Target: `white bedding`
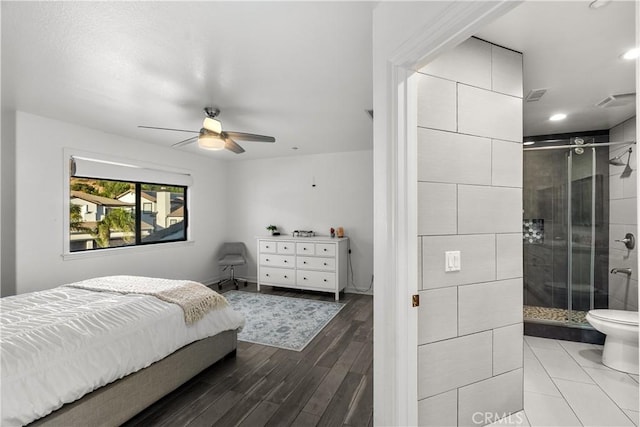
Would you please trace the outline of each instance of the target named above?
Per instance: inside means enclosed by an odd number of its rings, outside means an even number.
[[[0,426],[23,425],[44,416],[65,404],[76,400],[89,392],[150,365],[189,343],[229,330],[244,326],[244,317],[229,306],[208,312],[202,320],[190,325],[185,324],[182,310],[178,305],[162,301],[152,296],[138,295],[124,295],[108,292],[97,292],[66,287],[58,288],[0,299],[1,329],[1,421]]]

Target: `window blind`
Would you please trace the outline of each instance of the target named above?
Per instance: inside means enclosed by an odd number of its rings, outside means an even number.
[[[72,177],[95,178],[109,180],[128,181],[146,183],[161,184],[181,186],[191,186],[193,183],[192,175],[188,174],[179,173],[143,167],[135,165],[77,156],[71,156],[70,173]]]

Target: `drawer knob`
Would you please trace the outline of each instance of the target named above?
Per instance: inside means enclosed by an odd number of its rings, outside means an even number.
[[[307,264],[307,262],[305,261],[303,261],[303,264]]]
[[[287,263],[289,261],[285,260],[284,259],[284,263]]]
[[[288,249],[285,245],[284,248],[285,250]]]
[[[322,264],[326,266],[328,264],[326,262]]]
[[[266,257],[265,261],[268,262],[271,260],[267,258]]]
[[[270,277],[270,276],[267,272],[265,275],[266,277]]]
[[[288,278],[288,276],[286,275],[284,275],[284,278]]]
[[[325,252],[328,250],[326,248],[322,250]]]
[[[323,279],[324,282],[327,282],[327,279]]]
[[[303,280],[307,280],[307,278],[305,277],[303,277]]]
[[[267,249],[271,247],[268,245],[265,246]]]
[[[308,248],[304,247],[303,250],[306,251],[307,249]]]

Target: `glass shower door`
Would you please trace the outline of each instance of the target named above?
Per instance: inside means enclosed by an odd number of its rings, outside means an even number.
[[[608,198],[608,177],[607,148],[578,147],[570,149],[555,149],[524,152],[523,230],[524,282],[524,317],[526,321],[561,323],[571,326],[588,327],[585,316],[590,309],[608,307],[608,210],[604,203]]]
[[[569,292],[567,282],[569,229],[568,224],[568,184],[567,152],[563,150],[546,150],[542,151],[525,151],[523,166],[524,187],[523,196],[523,254],[525,319],[549,321],[566,321]]]

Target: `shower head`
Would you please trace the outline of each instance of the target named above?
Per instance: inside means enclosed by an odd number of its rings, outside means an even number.
[[[630,147],[628,152],[629,154],[627,160],[626,166],[620,176],[622,178],[626,178],[630,176],[633,171],[629,164],[632,151],[632,148]]]
[[[632,150],[632,148],[629,148],[629,149],[625,151],[617,156],[611,159],[609,159],[609,164],[616,166],[624,166],[625,162],[620,159],[626,154],[629,153],[629,157]]]
[[[624,161],[620,160],[620,158],[618,157],[616,157],[609,160],[609,164],[615,166],[623,166],[625,165]]]

